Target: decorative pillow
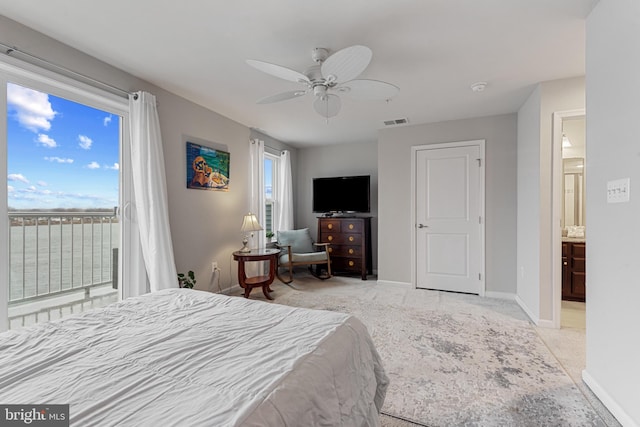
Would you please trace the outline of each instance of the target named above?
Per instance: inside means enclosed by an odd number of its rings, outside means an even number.
[[[303,228],[305,229],[296,230],[278,231],[278,236],[277,240],[279,245],[284,246],[290,245],[293,253],[306,253],[313,252],[313,242],[308,228]]]

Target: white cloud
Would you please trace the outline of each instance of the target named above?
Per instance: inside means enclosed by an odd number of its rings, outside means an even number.
[[[15,188],[13,186],[9,185],[7,187],[8,193],[11,193],[15,191]]]
[[[10,115],[14,117],[23,127],[32,131],[37,132],[41,130],[48,131],[51,127],[51,122],[57,113],[53,109],[49,100],[48,94],[40,92],[17,85],[9,83],[7,86],[7,104]]]
[[[38,138],[37,139],[38,143],[39,143],[49,148],[53,148],[57,147],[57,144],[55,140],[44,134],[38,134]]]
[[[74,162],[74,160],[70,158],[62,158],[54,156],[52,157],[44,157],[45,160],[52,162],[62,163],[66,163],[70,164]]]
[[[84,135],[79,135],[78,138],[80,147],[86,150],[90,149],[93,142],[92,139]]]
[[[29,182],[29,180],[21,174],[10,174],[6,177],[10,181],[19,181],[28,184]]]
[[[108,115],[110,116],[106,116],[103,120],[103,123],[105,127],[109,125],[111,123],[112,119],[112,115]]]
[[[48,183],[44,181],[38,181],[37,184],[39,186],[44,187],[48,186]]]
[[[106,165],[102,166],[106,169],[117,170],[119,170],[119,163],[115,163],[112,165]]]
[[[96,162],[94,161],[92,162],[86,166],[87,168],[92,169],[99,169],[100,167],[100,165]]]

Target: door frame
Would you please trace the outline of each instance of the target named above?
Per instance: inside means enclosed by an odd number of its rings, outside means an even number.
[[[486,292],[486,276],[485,272],[486,268],[485,239],[485,225],[486,221],[485,210],[485,139],[472,140],[419,145],[411,147],[411,186],[410,233],[410,245],[411,283],[413,287],[417,289],[417,264],[416,260],[417,252],[417,246],[415,230],[417,226],[416,222],[417,194],[417,151],[475,146],[479,147],[480,157],[479,184],[479,204],[480,218],[479,222],[480,232],[480,287],[479,296],[484,297]]]
[[[552,301],[552,328],[560,329],[561,325],[562,283],[562,231],[561,226],[563,199],[562,182],[563,178],[562,167],[562,135],[563,121],[567,119],[586,116],[586,109],[577,109],[554,112],[552,120],[553,125],[552,146],[552,227],[551,250],[546,253],[551,253]]]

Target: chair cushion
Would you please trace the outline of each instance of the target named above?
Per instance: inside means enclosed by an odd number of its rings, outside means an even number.
[[[293,253],[307,253],[314,252],[312,239],[308,227],[303,229],[295,230],[278,231],[278,235],[277,240],[279,245],[284,246],[290,245]]]
[[[327,262],[327,254],[325,250],[321,252],[303,253],[302,254],[296,253],[292,253],[292,262],[297,263],[309,263],[309,264]],[[287,252],[283,252],[280,258],[280,262],[283,264],[289,263],[289,257]]]

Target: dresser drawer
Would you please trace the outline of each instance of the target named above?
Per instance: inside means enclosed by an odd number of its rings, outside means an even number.
[[[362,221],[357,221],[347,220],[342,223],[342,232],[345,233],[362,233],[363,229]]]
[[[326,233],[330,232],[335,233],[340,233],[341,231],[341,221],[337,220],[327,219],[322,219],[320,222],[320,230],[322,233]]]
[[[343,258],[331,259],[332,269],[346,271],[356,271],[360,272],[362,268],[362,261],[360,258],[356,258],[342,257]]]
[[[333,256],[347,257],[351,256],[352,257],[361,257],[363,252],[361,246],[341,245],[331,245],[329,248],[329,253]]]
[[[339,245],[344,244],[353,245],[357,245],[361,244],[362,240],[362,234],[333,233],[321,233],[321,243],[329,243]]]

